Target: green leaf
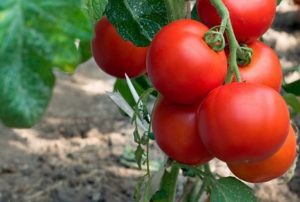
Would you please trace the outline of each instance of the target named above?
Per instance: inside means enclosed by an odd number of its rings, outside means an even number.
[[[172,21],[180,19],[185,18],[186,14],[186,5],[185,7],[186,0],[165,0],[168,13],[168,18]]]
[[[107,4],[108,2],[108,0],[84,0],[84,3],[86,11],[89,16],[92,23],[94,24],[102,18]]]
[[[5,125],[12,127],[30,127],[38,121],[44,112],[51,97],[55,79],[52,71],[52,67],[56,67],[67,72],[74,72],[75,68],[81,61],[82,55],[76,46],[75,41],[89,41],[91,37],[91,27],[86,16],[81,9],[81,0],[53,0],[49,1],[31,0],[22,1],[18,0],[1,0],[0,3],[0,110],[0,118]]]
[[[80,59],[81,57],[80,62],[81,63],[86,62],[88,60],[92,57],[91,46],[91,41],[89,40],[87,41],[80,41],[79,45]]]
[[[165,170],[164,174],[161,181],[160,188],[153,196],[151,199],[151,202],[173,202],[175,198],[177,181],[178,176],[179,172],[180,169],[178,165],[173,164],[170,171]]]
[[[195,20],[200,21],[200,18],[197,12],[197,8],[196,4],[195,4],[192,10],[191,17],[191,18]]]
[[[140,180],[135,190],[134,197],[135,201],[140,202],[150,201],[150,198],[159,190],[162,178],[165,172],[165,165],[167,157],[163,154],[162,154],[164,157],[164,161],[162,162],[160,161],[161,164],[157,166],[160,169],[156,169],[157,171],[152,172],[149,179],[148,175],[146,175],[143,177],[141,182]],[[153,164],[154,163],[150,164],[153,165]]]
[[[121,79],[117,79],[114,85],[114,91],[118,91],[128,103],[131,107],[133,107],[137,104],[136,103],[134,99],[126,81],[127,80]],[[135,79],[132,79],[130,80],[136,91],[137,91],[138,95],[142,95],[147,89],[151,88],[151,85],[147,76],[142,76]],[[157,96],[156,92],[152,94],[155,96]]]
[[[294,112],[299,113],[300,113],[300,102],[299,98],[297,98],[294,94],[286,93],[288,94],[284,94],[283,96],[286,102],[294,111]]]
[[[137,128],[136,127],[133,133],[134,139],[134,140],[136,143],[140,143],[141,138],[139,132]]]
[[[277,5],[279,5],[282,1],[283,0],[277,0]]]
[[[125,40],[132,41],[135,45],[145,47],[149,45],[152,39],[159,30],[165,25],[169,22],[167,15],[167,9],[164,0],[109,0],[106,9],[106,14],[110,22],[115,26],[117,30]]]
[[[228,177],[224,178],[221,178],[213,183],[210,197],[210,201],[213,202],[235,202],[239,201],[248,202],[256,202],[257,200],[254,194],[253,195],[253,190],[245,184],[233,177]]]
[[[296,81],[289,84],[283,85],[283,89],[288,93],[290,93],[300,96],[300,79]]]
[[[138,165],[139,169],[143,168],[142,167],[142,164],[143,156],[145,152],[141,145],[138,145],[136,150],[135,153],[135,159]]]

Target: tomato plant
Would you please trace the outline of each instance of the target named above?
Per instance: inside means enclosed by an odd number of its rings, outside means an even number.
[[[208,30],[208,28],[199,22],[192,20],[179,20],[168,25],[162,28],[153,40],[150,46],[147,58],[147,69],[148,75],[154,86],[164,97],[178,103],[190,104],[195,103],[203,98],[209,91],[223,83],[225,78],[227,67],[227,61],[224,51],[218,52],[213,51],[205,42],[203,39],[204,35]],[[211,74],[206,74],[208,70]]]
[[[255,41],[247,46],[252,49],[253,53],[252,58],[250,63],[242,66],[240,64],[239,68],[242,79],[246,82],[262,84],[270,87],[275,90],[280,91],[282,82],[282,74],[281,65],[279,60],[276,54],[273,50],[263,43],[259,41]]]
[[[125,78],[125,73],[130,77],[136,77],[141,75],[146,72],[146,58],[147,48],[135,46],[132,42],[126,41],[121,37],[113,26],[105,16],[97,24],[95,28],[95,37],[92,42],[92,52],[95,60],[99,67],[107,73],[113,76],[120,78]]]
[[[281,176],[290,168],[295,160],[297,151],[297,147],[296,136],[294,131],[292,127],[290,127],[288,135],[284,143],[279,150],[275,152],[272,156],[257,162],[229,163],[227,164],[230,170],[239,178],[248,182],[257,183],[266,182]]]
[[[169,101],[162,97],[160,97],[155,106],[153,110],[152,119],[152,124],[156,142],[163,151],[171,158],[181,163],[193,165],[199,165],[207,162],[213,158],[206,150],[201,140],[197,129],[196,122],[196,115],[197,105],[183,105],[175,104]]]
[[[200,106],[198,112],[198,126],[203,143],[211,154],[224,161],[228,162],[255,161],[266,158],[274,153],[283,143],[288,133],[289,121],[289,112],[286,104],[282,97],[274,90],[268,87],[261,85],[245,83],[233,83],[215,89],[206,97]]]
[[[236,178],[217,175],[210,170],[210,161],[214,156],[224,161],[237,177],[254,183],[270,180],[283,174],[290,166],[295,156],[295,137],[290,125],[289,105],[292,116],[300,112],[299,92],[300,79],[288,84],[283,79],[280,62],[273,50],[258,40],[270,26],[274,18],[276,6],[280,1],[264,0],[266,1],[198,0],[191,13],[191,1],[181,0],[83,0],[69,0],[63,2],[56,0],[50,2],[2,0],[0,4],[0,119],[6,125],[12,127],[30,127],[40,119],[50,99],[55,81],[54,67],[69,73],[74,72],[77,65],[93,55],[96,62],[105,72],[117,78],[114,87],[115,91],[108,95],[130,119],[133,126],[133,139],[137,146],[132,155],[139,169],[144,169],[145,173],[137,184],[134,196],[136,201],[174,202],[178,195],[182,201],[199,202],[204,191],[210,196],[209,200],[213,202],[256,202],[253,190]],[[157,159],[149,154],[156,143],[163,151]],[[176,187],[180,182],[183,189],[183,193]],[[157,161],[158,166],[152,166],[153,161]],[[92,39],[92,27],[94,27],[94,39]],[[179,174],[184,180],[177,181]],[[202,21],[197,17],[197,9],[199,14]],[[227,58],[224,49],[228,50]]]
[[[238,1],[232,0],[223,0],[223,2],[226,6],[230,14],[230,17],[236,38],[241,43],[249,43],[254,41],[261,37],[267,30],[271,25],[275,16],[276,6],[276,0],[266,0],[262,1],[258,0],[251,0],[253,1],[243,0]],[[199,16],[203,23],[210,27],[220,25],[221,19],[218,14],[217,11],[211,3],[210,0],[197,0],[197,8]]]

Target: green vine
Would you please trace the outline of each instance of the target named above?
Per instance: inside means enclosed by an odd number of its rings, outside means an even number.
[[[237,81],[241,83],[241,78],[237,62],[237,55],[238,51],[241,52],[241,49],[237,40],[234,34],[233,28],[230,19],[229,11],[228,10],[222,1],[223,0],[210,0],[210,1],[215,8],[216,8],[218,13],[222,19],[221,26],[221,28],[226,28],[225,31],[227,35],[229,43],[230,54],[229,55],[229,70],[226,77],[225,83],[231,83],[233,78],[233,74],[234,74]]]

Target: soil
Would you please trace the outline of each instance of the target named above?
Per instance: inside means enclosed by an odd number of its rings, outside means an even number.
[[[128,119],[120,114],[118,109],[109,99],[106,93],[112,91],[114,79],[104,73],[95,65],[95,61],[91,60],[80,66],[74,75],[66,75],[56,71],[57,84],[49,107],[45,115],[37,125],[30,129],[10,129],[0,124],[1,139],[0,144],[0,202],[127,202],[131,201],[136,181],[145,173],[132,166],[125,165],[123,159],[124,150],[134,146],[132,142],[132,127]],[[284,3],[279,10],[277,19],[273,27],[265,36],[266,42],[278,52],[284,67],[288,69],[299,64],[300,50],[300,11],[295,7]],[[300,164],[294,176],[289,183],[285,183],[281,180],[274,180],[268,183],[253,186],[261,202],[300,202],[300,190]],[[218,172],[226,175],[230,173],[220,161],[212,161],[212,168]],[[287,74],[289,82],[297,79],[299,74]]]

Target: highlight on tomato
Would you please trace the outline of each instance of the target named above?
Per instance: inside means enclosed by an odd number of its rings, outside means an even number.
[[[161,29],[153,40],[150,46],[147,57],[147,73],[153,85],[164,97],[177,103],[186,104],[191,104],[196,103],[202,99],[213,89],[223,84],[227,70],[227,60],[224,51],[216,52],[207,45],[203,38],[208,29],[205,25],[194,20],[182,19],[171,23]]]

